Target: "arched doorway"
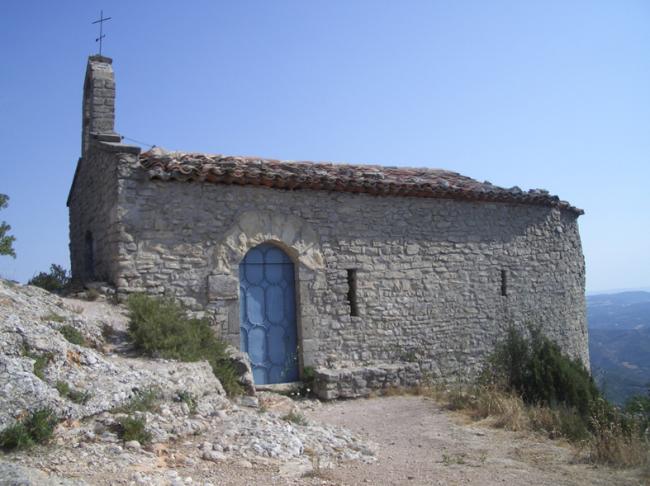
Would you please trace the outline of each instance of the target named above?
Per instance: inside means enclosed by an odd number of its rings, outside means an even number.
[[[293,262],[281,248],[269,243],[264,243],[249,250],[239,266],[240,296],[240,340],[241,350],[249,354],[253,370],[255,384],[265,384],[289,382],[298,380],[298,358],[294,268]]]

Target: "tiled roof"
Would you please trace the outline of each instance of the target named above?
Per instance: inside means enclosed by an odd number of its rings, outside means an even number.
[[[140,162],[151,178],[165,180],[196,181],[225,184],[262,186],[288,190],[316,190],[357,193],[364,193],[381,196],[402,196],[519,203],[559,207],[580,215],[583,211],[541,189],[523,191],[517,187],[507,189],[495,186],[488,182],[480,182],[454,172],[437,169],[303,162],[291,162],[251,157],[240,157],[194,153],[168,152],[155,148],[140,155]]]

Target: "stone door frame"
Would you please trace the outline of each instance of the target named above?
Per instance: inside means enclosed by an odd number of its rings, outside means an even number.
[[[208,304],[227,308],[227,322],[221,330],[222,337],[239,350],[240,329],[239,265],[249,250],[263,243],[273,244],[281,248],[294,263],[295,281],[296,317],[299,369],[301,373],[305,366],[314,366],[318,345],[315,332],[315,326],[318,314],[314,305],[314,287],[324,288],[325,280],[325,265],[319,236],[311,224],[294,215],[251,210],[240,213],[214,250],[212,265],[213,270],[208,276]]]

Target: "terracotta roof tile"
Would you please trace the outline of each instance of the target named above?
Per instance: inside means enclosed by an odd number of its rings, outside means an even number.
[[[208,182],[222,184],[263,186],[288,190],[306,189],[369,194],[383,196],[403,196],[433,198],[446,198],[481,201],[510,202],[558,207],[581,215],[583,211],[541,189],[524,191],[517,187],[507,189],[496,186],[486,181],[480,182],[457,173],[439,169],[417,168],[283,161],[250,157],[240,157],[194,153],[168,152],[156,148],[140,155],[140,163],[152,179]]]

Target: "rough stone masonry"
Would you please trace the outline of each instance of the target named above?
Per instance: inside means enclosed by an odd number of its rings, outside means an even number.
[[[542,190],[505,189],[444,170],[296,162],[152,150],[143,154],[138,147],[123,144],[114,130],[115,86],[110,58],[93,56],[88,61],[83,100],[83,148],[69,196],[72,278],[82,282],[98,280],[112,283],[121,297],[136,292],[173,296],[194,312],[214,320],[215,331],[236,346],[261,346],[260,350],[247,349],[255,367],[256,359],[273,364],[274,353],[316,369],[316,381],[323,398],[364,395],[372,388],[416,383],[424,378],[449,379],[473,376],[509,326],[538,325],[568,353],[589,365],[584,295],[584,265],[577,220],[582,211]],[[297,338],[295,349],[275,349],[273,318],[265,313],[274,306],[270,290],[253,303],[243,297],[239,265],[251,249],[270,242],[288,255],[294,265],[293,294],[296,308],[283,310],[291,315]],[[268,327],[257,321],[261,339],[242,338],[242,320],[252,312],[257,304]]]

